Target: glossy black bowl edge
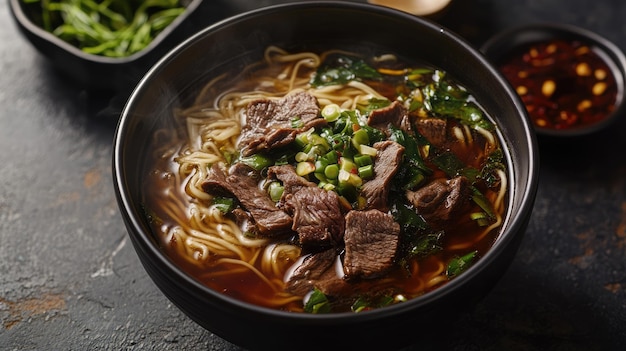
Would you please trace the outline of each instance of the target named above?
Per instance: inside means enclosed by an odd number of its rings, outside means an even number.
[[[608,39],[588,29],[565,23],[537,22],[530,24],[520,25],[509,28],[493,36],[481,45],[480,50],[492,63],[496,64],[515,48],[521,45],[558,38],[574,40],[581,40],[595,47],[600,50],[599,54],[603,56],[611,69],[615,77],[618,88],[616,103],[617,108],[613,112],[611,117],[593,125],[578,129],[562,130],[556,130],[534,127],[541,139],[554,141],[560,138],[573,138],[580,139],[598,132],[612,124],[619,118],[623,118],[626,111],[626,102],[624,101],[626,92],[626,57],[621,49]]]
[[[526,195],[512,205],[521,217],[509,224],[510,234],[498,243],[498,251],[492,250],[483,260],[492,264],[488,270],[481,263],[440,290],[441,299],[428,296],[421,300],[364,314],[323,316],[287,314],[232,301],[229,308],[213,302],[210,309],[197,308],[202,304],[209,302],[215,294],[188,277],[167,259],[152,239],[141,236],[140,231],[149,231],[142,214],[136,201],[140,199],[138,179],[128,179],[124,174],[140,174],[140,166],[127,161],[129,149],[139,156],[143,152],[140,140],[128,141],[126,135],[146,133],[152,127],[143,123],[128,124],[124,113],[117,130],[114,157],[114,179],[118,201],[132,241],[146,270],[166,296],[194,320],[202,326],[227,340],[251,349],[289,346],[298,341],[307,340],[302,347],[319,348],[325,339],[311,342],[311,328],[322,331],[326,338],[333,338],[335,343],[347,342],[336,337],[338,327],[347,335],[359,335],[358,339],[352,339],[348,346],[354,347],[360,343],[366,347],[381,339],[381,335],[364,335],[359,331],[368,326],[376,327],[384,335],[394,335],[398,347],[406,345],[420,335],[433,333],[430,326],[436,320],[453,318],[458,306],[466,306],[477,300],[492,288],[493,282],[503,275],[515,255],[523,234],[528,222],[537,182],[536,175],[537,162],[534,135],[524,121],[519,121],[514,132],[518,137],[530,140],[526,149],[514,141],[507,146],[515,159],[524,162],[514,169],[516,179],[529,179],[518,190]],[[381,19],[391,15],[396,25],[411,27],[411,35],[393,40],[416,40],[425,45],[449,45],[444,54],[429,57],[434,62],[440,61],[460,72],[467,71],[475,64],[485,64],[482,57],[461,39],[453,35],[448,39],[446,30],[427,21],[386,9],[376,9]],[[283,4],[241,15],[213,26],[206,31],[218,32],[214,36],[249,33],[244,42],[251,42],[265,35],[255,32],[254,23],[246,23],[256,16],[273,16],[280,12]],[[486,82],[473,82],[474,85],[489,84],[494,96],[492,105],[497,105],[496,101],[503,99],[515,106],[508,114],[525,114],[510,90],[501,90],[501,78],[488,66],[476,74],[496,77]],[[304,18],[319,6],[326,6],[336,11],[356,12],[369,11],[372,7],[335,3],[297,4],[289,15]],[[263,328],[269,324],[281,326],[275,332],[282,336],[263,345],[256,340],[267,340],[267,333],[273,333]],[[419,39],[420,33],[415,31],[415,22],[421,22],[427,31],[442,34],[429,39]],[[180,60],[184,63],[187,52],[179,48],[162,61]],[[141,84],[148,85],[151,76],[176,77],[156,67]],[[385,37],[384,31],[368,29],[372,41]],[[454,60],[454,56],[463,55],[466,49],[473,53],[471,60]],[[233,316],[243,312],[250,317],[248,322],[236,321]],[[164,83],[164,88],[146,88],[149,94],[161,94],[168,84]],[[172,83],[177,91],[188,89],[183,81]],[[408,56],[424,52],[423,48],[409,48]],[[405,308],[417,308],[413,314],[401,316]],[[239,330],[245,330],[250,340],[242,340]],[[398,335],[412,325],[413,334]],[[213,45],[225,45],[214,38],[206,43]],[[200,36],[194,36],[189,42],[204,41]],[[193,56],[202,52],[189,49]],[[139,100],[140,96],[134,96],[129,103]],[[328,16],[325,21],[332,22]],[[207,313],[213,314],[207,319]]]

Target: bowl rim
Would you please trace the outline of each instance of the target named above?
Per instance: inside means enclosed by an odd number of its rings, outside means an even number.
[[[540,135],[552,137],[575,137],[593,134],[614,123],[626,109],[626,55],[617,45],[607,38],[591,30],[574,24],[539,21],[532,23],[512,26],[492,36],[480,46],[480,51],[495,65],[497,60],[515,48],[534,42],[555,38],[576,38],[596,48],[613,73],[617,86],[617,93],[613,111],[600,121],[583,127],[564,129],[542,128],[531,123],[535,131]]]
[[[87,53],[83,51],[79,48],[63,40],[34,23],[24,11],[22,0],[9,0],[9,7],[16,22],[26,31],[32,35],[57,47],[65,53],[79,58],[83,60],[101,64],[124,64],[136,61],[147,55],[155,47],[161,44],[171,32],[183,22],[201,5],[203,0],[189,0],[186,10],[175,19],[165,28],[155,36],[149,44],[141,50],[131,55],[120,57],[111,57]]]
[[[505,218],[506,230],[500,233],[492,246],[481,259],[462,274],[433,291],[411,299],[406,302],[362,313],[347,312],[324,314],[294,313],[260,306],[221,294],[197,281],[172,261],[162,249],[152,241],[152,234],[145,231],[140,218],[136,214],[131,192],[126,183],[124,155],[124,146],[127,142],[132,116],[130,109],[139,98],[137,93],[150,84],[152,77],[158,75],[161,66],[186,48],[210,33],[238,22],[276,12],[310,8],[347,9],[352,10],[373,11],[391,18],[414,22],[433,31],[449,37],[487,68],[498,82],[509,94],[521,116],[525,116],[524,105],[500,73],[474,46],[457,34],[428,19],[390,8],[364,3],[324,1],[314,2],[291,2],[263,7],[238,14],[214,23],[199,31],[173,48],[165,55],[143,76],[132,93],[121,114],[114,137],[113,162],[113,182],[121,213],[126,223],[132,227],[128,232],[131,238],[179,279],[195,289],[194,294],[201,294],[260,315],[283,319],[297,320],[302,323],[317,324],[329,321],[341,323],[355,321],[364,322],[378,319],[382,316],[391,317],[428,305],[453,293],[459,287],[467,284],[494,262],[500,251],[516,239],[515,232],[524,230],[526,226],[526,218],[530,217],[538,184],[539,153],[535,135],[527,118],[520,119],[527,142],[524,146],[528,154],[528,168],[521,170],[528,178],[526,192],[521,194],[510,187],[511,193],[516,193],[519,205],[518,216]],[[510,140],[505,143],[505,147],[514,148]],[[511,166],[509,174],[514,172]],[[513,206],[510,199],[508,206]]]

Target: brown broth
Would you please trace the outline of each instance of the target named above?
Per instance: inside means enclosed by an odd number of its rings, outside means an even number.
[[[218,257],[203,258],[204,260],[192,260],[182,248],[184,244],[175,240],[168,234],[171,228],[181,224],[164,210],[169,200],[165,194],[171,194],[181,203],[188,207],[194,200],[185,192],[185,182],[177,183],[173,175],[178,173],[178,164],[174,161],[175,155],[152,160],[145,185],[145,197],[146,205],[153,220],[152,225],[158,239],[168,256],[183,270],[202,283],[219,293],[253,304],[290,311],[302,311],[302,298],[278,306],[271,302],[289,295],[270,288],[261,278],[249,271],[235,274],[221,274],[231,269],[236,270],[241,266],[230,264],[213,264]],[[446,283],[446,280],[431,287],[424,288],[431,273],[435,272],[452,259],[473,251],[477,251],[477,258],[482,257],[491,247],[499,232],[499,227],[481,236],[485,228],[477,226],[469,217],[470,213],[481,211],[477,205],[470,202],[471,206],[458,216],[459,220],[445,227],[446,234],[442,242],[443,250],[424,258],[413,258],[404,266],[397,266],[385,278],[357,284],[354,289],[363,292],[371,290],[383,290],[402,295],[409,299],[426,293]],[[470,149],[462,146],[460,141],[451,139],[440,147],[451,151],[467,165],[479,169],[485,161],[484,149],[488,149],[486,141],[477,131],[472,131],[473,145]],[[497,196],[494,190],[479,182],[475,185],[491,200]],[[378,84],[380,88],[388,94],[393,91],[398,91],[392,85]],[[334,312],[350,311],[350,304],[335,306]],[[448,136],[452,134],[452,127],[462,127],[460,123],[452,120],[448,125]],[[180,150],[183,141],[171,141],[175,150]],[[442,171],[436,171],[430,178],[446,177]],[[162,147],[163,138],[156,138],[154,147]],[[254,265],[257,270],[262,270],[260,260],[255,260]],[[283,276],[274,276],[267,279],[282,281]],[[178,217],[189,216],[188,209]],[[436,169],[433,164],[429,163],[431,169]]]
[[[408,291],[417,291],[413,294],[406,294],[408,298],[416,297],[440,287],[446,282],[424,289],[418,289],[424,282],[425,277],[436,270],[442,262],[448,262],[452,259],[472,251],[478,251],[478,257],[482,257],[489,249],[496,238],[498,231],[494,230],[484,237],[477,239],[477,235],[482,229],[476,226],[469,217],[469,213],[480,210],[476,205],[457,217],[464,219],[446,228],[446,235],[443,241],[443,251],[422,259],[413,259],[409,264],[414,263],[420,266],[418,274],[410,276],[404,268],[398,267],[388,275],[392,282],[381,285],[379,281],[373,281],[371,286],[379,289],[386,288],[401,293]],[[202,283],[214,290],[225,295],[254,304],[269,307],[265,303],[276,298],[276,292],[266,286],[258,276],[249,272],[234,274],[222,274],[213,277],[211,273],[218,273],[228,270],[229,265],[222,265],[215,267],[193,264],[176,249],[181,243],[170,241],[166,235],[167,229],[176,224],[162,212],[158,204],[150,206],[161,220],[155,230],[162,233],[159,236],[163,247],[173,261],[185,271]],[[153,172],[146,185],[146,189],[163,189],[171,185],[167,178]],[[476,168],[483,160],[468,152],[464,153],[457,152],[457,156]],[[173,173],[177,171],[177,164],[173,162],[165,162],[161,161],[159,169],[167,169],[167,173]],[[289,311],[298,311],[302,309],[302,305],[299,301],[290,303],[279,308]],[[187,201],[182,187],[176,190],[181,201]],[[349,311],[351,306],[347,305],[342,307],[335,305],[336,311]],[[362,291],[367,291],[371,288],[361,283],[358,288]],[[433,177],[446,177],[439,170]],[[460,149],[452,143],[448,145],[451,149]],[[148,198],[149,204],[158,200]],[[261,269],[259,261],[254,268]],[[461,249],[450,249],[462,245]],[[239,268],[231,264],[232,269]]]

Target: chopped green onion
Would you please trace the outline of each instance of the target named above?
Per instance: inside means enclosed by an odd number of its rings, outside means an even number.
[[[373,167],[370,163],[370,165],[363,166],[358,168],[358,174],[361,178],[365,180],[374,178],[374,174]]]
[[[358,149],[359,153],[363,155],[369,155],[367,156],[375,157],[377,153],[377,149],[373,147],[366,145],[362,144],[364,145],[360,145]]]
[[[373,163],[372,157],[369,155],[365,155],[361,154],[354,157],[354,161],[357,166],[361,167],[369,165],[372,165]]]
[[[475,221],[479,226],[483,227],[488,225],[490,221],[489,216],[484,212],[476,212],[470,214],[470,218]]]
[[[352,307],[351,305],[351,310],[356,313],[366,310],[369,310],[373,308],[369,305],[369,301],[360,297],[353,303]]]
[[[351,173],[346,171],[342,169],[342,170],[339,171],[338,180],[340,185],[350,185],[354,187],[358,187],[362,185],[362,179],[356,174]]]
[[[338,163],[338,155],[336,151],[332,150],[326,154],[322,157],[327,161],[328,164],[334,164]]]
[[[347,183],[350,177],[350,175],[351,173],[342,169],[341,168],[338,174],[338,179],[340,183],[340,184]]]
[[[323,172],[314,172],[313,174],[314,176],[319,182],[324,183],[328,182],[328,180],[324,174]]]
[[[323,155],[328,152],[328,148],[327,148],[322,145],[312,145],[308,151],[309,157],[311,157],[311,159],[315,159],[318,155],[319,156]]]
[[[326,139],[315,133],[311,133],[309,137],[309,143],[315,146],[321,146],[321,147],[326,149],[325,153],[326,152],[327,152],[329,148],[329,145]]]
[[[324,175],[329,179],[337,179],[339,174],[339,166],[336,164],[329,164],[324,170]]]
[[[415,174],[412,174],[408,181],[403,188],[406,190],[412,190],[418,187],[426,178],[424,174],[418,171],[415,171]]]
[[[272,159],[262,154],[254,154],[248,157],[241,158],[241,162],[247,165],[257,171],[261,171],[265,168],[272,166],[274,163]]]
[[[328,164],[323,158],[319,158],[316,162],[315,160],[315,172],[318,173],[324,173],[326,168],[327,168]]]
[[[477,254],[477,251],[473,251],[463,256],[453,258],[449,263],[446,271],[446,275],[450,278],[454,277],[460,274],[466,270],[473,262]]]
[[[295,156],[295,160],[298,162],[304,162],[309,160],[309,154],[302,152],[298,152]]]
[[[330,104],[328,105],[327,105],[322,109],[321,114],[324,119],[329,122],[334,122],[338,119],[341,114],[341,108],[336,104]]]
[[[372,300],[366,298],[360,297],[355,301],[351,307],[351,310],[356,313],[386,306],[393,304],[395,301],[394,297],[390,296],[381,296],[372,301]]]
[[[481,208],[490,219],[494,219],[496,216],[495,217],[495,212],[492,207],[491,203],[480,191],[480,190],[473,186],[472,185],[471,190],[472,192],[471,197],[474,202]]]
[[[331,312],[331,306],[329,301],[327,297],[319,290],[315,289],[308,297],[304,305],[304,311],[310,313],[316,314],[321,313],[327,313]]]
[[[315,170],[315,164],[311,162],[306,161],[304,162],[299,162],[296,167],[296,174],[300,176],[304,176],[314,172]]]
[[[304,123],[300,117],[296,117],[291,120],[291,127],[294,128],[300,128],[304,127]]]
[[[233,198],[223,197],[214,197],[213,199],[213,203],[214,207],[221,211],[221,212],[225,214],[230,212],[234,209],[235,203],[234,199]]]
[[[368,145],[369,143],[369,137],[367,131],[364,129],[360,129],[356,131],[355,131],[352,136],[351,141],[354,148],[358,150],[361,145]]]
[[[278,182],[271,182],[268,187],[268,192],[272,201],[276,202],[280,201],[281,198],[284,191],[284,186]]]
[[[285,165],[289,164],[289,156],[287,155],[281,155],[281,156],[277,158],[274,164],[274,165],[278,166],[281,165]]]
[[[309,139],[310,135],[316,130],[314,128],[310,128],[310,129],[302,133],[300,133],[296,136],[295,141],[298,146],[298,147],[302,148],[309,144]]]
[[[357,167],[354,162],[350,159],[346,157],[341,157],[339,162],[340,166],[340,169],[348,173],[351,173],[357,169]]]
[[[323,189],[328,191],[332,191],[335,190],[336,187],[337,186],[331,183],[326,183],[325,185],[324,183]]]

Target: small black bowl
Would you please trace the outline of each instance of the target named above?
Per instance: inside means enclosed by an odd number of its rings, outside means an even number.
[[[185,41],[156,64],[141,81],[132,94],[121,115],[114,140],[113,163],[114,186],[120,210],[133,245],[145,269],[161,291],[189,317],[208,330],[233,343],[249,349],[278,350],[295,348],[303,350],[336,349],[396,349],[411,344],[437,341],[433,335],[445,334],[450,322],[467,309],[471,309],[494,286],[513,260],[531,215],[538,183],[538,151],[536,137],[526,117],[523,103],[494,67],[471,45],[445,28],[422,18],[384,7],[346,2],[317,1],[271,6],[232,17],[207,28]],[[314,314],[287,312],[253,305],[212,290],[195,279],[167,255],[151,228],[150,219],[144,207],[147,158],[155,131],[171,121],[173,111],[184,107],[206,82],[234,68],[241,69],[260,60],[270,44],[304,51],[322,45],[327,49],[362,47],[365,51],[372,45],[445,70],[469,91],[499,126],[498,136],[509,164],[509,196],[502,230],[490,250],[464,273],[436,290],[399,304],[361,313]]]
[[[39,3],[27,4],[22,0],[9,0],[9,6],[14,19],[23,35],[45,56],[51,61],[53,65],[82,88],[90,90],[101,90],[130,91],[151,66],[172,48],[197,31],[225,17],[227,12],[227,6],[220,1],[187,0],[182,2],[187,10],[158,35],[154,39],[145,49],[128,57],[116,58],[107,57],[90,54],[84,52],[40,27],[35,21],[36,15],[42,11]]]
[[[624,100],[626,76],[626,59],[622,51],[615,45],[607,39],[589,30],[572,25],[553,23],[538,23],[511,28],[497,34],[485,42],[480,49],[495,66],[502,70],[503,63],[514,55],[521,57],[523,51],[528,49],[532,45],[551,43],[556,41],[571,42],[577,42],[590,48],[592,52],[604,62],[608,68],[609,79],[614,79],[615,97],[614,102],[602,105],[608,110],[596,122],[560,129],[540,126],[533,122],[534,129],[539,135],[547,137],[574,137],[590,135],[606,128],[620,118],[622,118],[625,111]],[[570,80],[562,80],[570,91],[574,85],[578,91],[584,90]],[[566,65],[561,65],[555,68],[562,75]],[[569,71],[574,72],[573,66]]]

